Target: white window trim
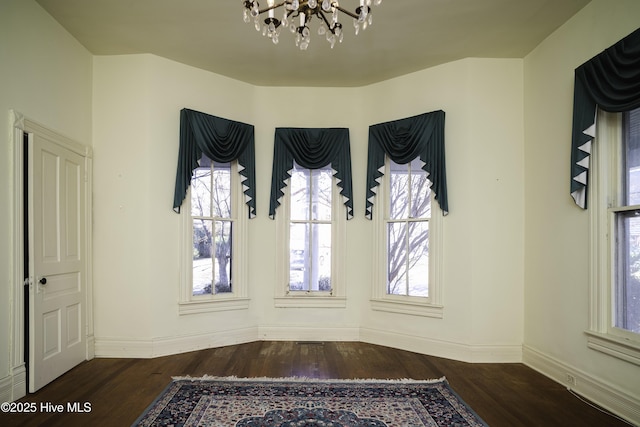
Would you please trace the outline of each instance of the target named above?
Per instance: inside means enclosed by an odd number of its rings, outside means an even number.
[[[280,205],[275,216],[277,237],[276,241],[277,261],[276,269],[277,285],[275,291],[274,301],[275,307],[282,308],[346,308],[345,270],[346,262],[346,215],[344,201],[334,175],[332,179],[332,244],[331,267],[332,272],[331,283],[332,291],[290,291],[288,286],[289,280],[289,245],[290,229],[289,225],[290,215],[290,178],[286,183]],[[335,174],[335,170],[331,171]]]
[[[615,277],[614,243],[615,212],[611,209],[614,204],[614,191],[621,166],[620,151],[619,147],[622,142],[621,114],[608,113],[599,110],[597,114],[597,136],[592,148],[592,162],[590,174],[592,178],[589,188],[590,211],[590,255],[591,259],[590,282],[589,330],[585,331],[587,338],[587,344],[590,348],[640,366],[640,336],[612,326],[613,312],[613,289]]]
[[[247,230],[248,216],[238,172],[238,165],[236,161],[231,163],[232,189],[233,234],[232,257],[232,292],[207,295],[201,295],[193,296],[192,291],[192,280],[193,242],[192,238],[193,230],[190,202],[191,186],[185,198],[185,205],[182,210],[181,241],[180,249],[181,259],[181,267],[179,297],[179,314],[183,315],[207,312],[245,309],[249,308],[247,261]]]
[[[387,190],[390,174],[389,162],[388,157],[385,162],[384,174],[377,189],[377,204],[373,209],[372,223],[374,231],[373,236],[373,282],[371,304],[373,310],[437,318],[443,318],[444,308],[442,304],[443,264],[443,214],[438,204],[435,200],[433,191],[431,195],[431,216],[429,223],[429,297],[422,297],[399,295],[390,295],[386,293],[387,283],[387,262],[386,258],[387,244],[387,236],[385,224],[385,217],[389,204],[389,195]]]

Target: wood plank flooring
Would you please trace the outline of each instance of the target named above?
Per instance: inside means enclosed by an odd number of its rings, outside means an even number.
[[[522,364],[468,364],[365,343],[352,342],[301,343],[291,342],[255,342],[151,359],[96,359],[83,363],[36,393],[27,396],[19,402],[35,402],[38,408],[37,414],[0,414],[0,426],[130,426],[170,382],[172,376],[196,376],[281,377],[302,376],[316,378],[342,378],[346,379],[369,378],[392,379],[402,378],[423,379],[447,378],[452,388],[492,427],[509,426],[591,426],[606,427],[629,426],[624,422],[605,414],[580,401],[563,387]],[[40,411],[40,405],[48,403],[66,406],[68,402],[90,403],[91,411],[86,413],[48,413]]]

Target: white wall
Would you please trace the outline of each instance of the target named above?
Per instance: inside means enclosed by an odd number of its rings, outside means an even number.
[[[250,260],[250,286],[259,314],[260,326],[259,335],[261,339],[298,339],[302,340],[357,339],[357,329],[359,325],[362,297],[360,281],[367,273],[362,267],[362,237],[367,234],[357,232],[363,225],[364,200],[363,191],[366,165],[355,160],[364,143],[360,89],[340,88],[285,88],[257,87],[254,102],[255,109],[252,121],[256,126],[256,147],[258,194],[258,218],[250,221],[250,238],[259,233],[258,246],[251,245]],[[276,244],[276,221],[268,219],[268,214],[275,127],[349,127],[351,148],[355,218],[347,222],[346,236],[349,259],[346,275],[347,287],[347,308],[339,309],[275,308],[273,298],[275,294],[277,254],[273,249]]]
[[[179,135],[179,112],[184,107],[244,122],[251,122],[253,88],[246,84],[150,55],[94,57],[94,260],[96,356],[128,355],[145,357],[255,339],[256,320],[244,311],[234,311],[182,316],[178,315],[178,296],[181,220],[172,208]],[[245,328],[253,328],[253,335],[247,337]]]
[[[12,307],[13,288],[20,285],[13,282],[14,241],[22,236],[14,236],[13,199],[13,148],[9,126],[9,110],[15,110],[31,120],[35,121],[87,145],[91,143],[91,90],[92,68],[91,55],[36,3],[30,0],[3,0],[0,4],[0,257],[0,401],[10,400],[12,384],[12,370],[10,353],[13,349],[11,317],[15,307]]]
[[[283,88],[255,87],[150,55],[96,57],[94,63],[94,170],[95,331],[98,356],[130,354],[148,356],[189,349],[253,339],[361,339],[360,328],[365,327],[368,341],[385,340],[387,336],[403,336],[406,340],[387,343],[420,351],[469,360],[520,360],[523,324],[523,175],[522,60],[469,59],[363,88]],[[440,109],[447,111],[447,140],[451,213],[445,220],[445,320],[438,320],[370,311],[372,223],[363,217],[368,125]],[[184,107],[256,125],[257,217],[249,222],[249,283],[252,302],[248,311],[178,316],[176,302],[178,293],[180,217],[170,210],[178,145],[179,111]],[[343,309],[275,309],[273,300],[276,284],[275,222],[267,218],[275,127],[350,127],[356,217],[347,223],[347,307]],[[296,99],[309,100],[309,111],[296,105]]]
[[[0,3],[0,77],[0,148],[0,216],[0,401],[11,397],[11,300],[13,257],[12,155],[7,113],[11,108],[77,140],[94,145],[94,265],[96,354],[105,356],[126,355],[142,357],[263,338],[348,339],[359,332],[363,340],[472,361],[518,359],[520,343],[525,343],[525,361],[553,377],[566,368],[579,377],[638,398],[638,368],[587,349],[583,332],[587,326],[588,215],[575,207],[568,193],[570,124],[574,68],[636,28],[640,5],[636,0],[595,0],[522,60],[466,59],[363,88],[339,89],[255,87],[149,55],[92,57],[32,0],[6,0]],[[450,215],[444,220],[444,316],[441,320],[370,311],[371,223],[363,218],[368,125],[435,110],[445,109]],[[178,144],[179,110],[185,107],[256,125],[258,217],[250,222],[250,309],[242,311],[181,316],[177,315],[180,221],[170,208]],[[347,226],[349,260],[347,309],[279,309],[273,308],[275,223],[267,218],[274,127],[279,126],[348,126],[351,134],[356,217]],[[292,102],[295,97],[310,99],[320,113],[309,117]]]
[[[522,192],[523,178],[523,114],[522,61],[515,59],[468,59],[443,65],[391,80],[366,88],[367,104],[370,108],[370,124],[440,109],[446,112],[445,132],[450,213],[444,220],[443,271],[444,319],[435,319],[368,311],[363,324],[371,341],[430,354],[470,361],[519,361],[523,329],[523,293],[524,201]]]
[[[625,398],[635,400],[636,420],[640,419],[640,371],[637,366],[588,349],[584,331],[588,329],[589,243],[589,214],[576,206],[569,194],[570,155],[574,69],[637,28],[640,21],[640,2],[633,0],[595,0],[549,37],[525,58],[525,195],[526,205],[525,236],[525,360],[562,382],[566,380],[566,372],[572,373],[577,379],[577,390],[591,394],[595,391],[584,388],[591,384],[629,394],[616,399],[621,401]]]

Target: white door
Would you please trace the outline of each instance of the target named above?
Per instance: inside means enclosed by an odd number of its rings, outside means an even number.
[[[53,138],[32,132],[29,156],[29,203],[30,263],[33,281],[30,294],[29,325],[29,391],[34,392],[86,359],[86,310],[85,306],[86,272],[85,188],[86,184],[84,157],[56,143]]]

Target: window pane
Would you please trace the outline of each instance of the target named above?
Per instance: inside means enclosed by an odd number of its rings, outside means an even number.
[[[215,221],[220,218],[232,218],[231,204],[231,163],[214,162],[204,154],[199,162],[199,167],[193,171],[191,187],[191,213],[193,221],[192,295],[210,295],[223,292],[231,292],[231,264],[232,221]]]
[[[412,296],[428,297],[429,259],[428,249],[429,233],[429,223],[425,221],[419,222],[413,222],[409,224],[409,245],[408,254],[409,276],[409,287],[408,294]]]
[[[295,163],[290,182],[291,200],[291,220],[306,220],[310,219],[327,221],[331,219],[332,172],[330,165],[322,169],[315,169],[311,170],[302,168]]]
[[[390,185],[389,200],[389,218],[393,219],[404,218],[408,218],[409,200],[409,195],[408,191],[409,185],[409,171],[407,165],[400,165],[390,160],[390,174],[389,181]]]
[[[192,266],[193,288],[193,295],[202,295],[216,293],[231,292],[232,240],[232,221],[216,221],[195,219],[193,223],[193,262]]]
[[[615,288],[615,305],[616,311],[614,326],[640,334],[640,211],[618,213],[618,277]]]
[[[289,217],[293,220],[308,220],[310,217],[309,207],[310,199],[310,170],[301,168],[295,164],[292,173],[290,183],[291,216]]]
[[[331,291],[331,224],[320,224],[294,223],[290,225],[289,282],[289,290],[320,291]]]
[[[220,218],[231,218],[231,170],[230,163],[221,163],[215,162],[213,170],[213,190],[211,194],[212,198],[213,212],[213,216]]]
[[[640,108],[623,114],[624,129],[623,133],[626,147],[625,160],[626,187],[625,192],[626,205],[635,205],[640,204]]]
[[[331,238],[331,224],[312,224],[312,239],[313,244],[311,250],[312,254],[311,285],[311,290],[327,291],[331,291],[331,249],[332,245]]]
[[[388,275],[387,288],[387,294],[406,295],[407,289],[406,283],[407,279],[407,222],[387,223],[387,261],[387,273]]]
[[[290,265],[289,280],[289,288],[292,290],[306,290],[305,283],[305,275],[309,265],[308,238],[308,224],[301,224],[298,223],[290,225],[290,246],[289,261]]]
[[[416,222],[391,222],[387,224],[388,241],[387,254],[388,263],[387,267],[388,277],[387,294],[428,297],[429,262],[428,249],[429,224],[426,220]]]
[[[332,170],[329,168],[320,169],[311,171],[312,175],[311,195],[313,204],[311,208],[312,210],[312,218],[315,220],[327,221],[331,220],[331,205],[332,183]]]
[[[428,220],[431,214],[430,185],[427,174],[421,167],[423,162],[418,158],[402,166],[390,160],[389,193],[389,221],[387,225],[387,294],[428,297],[428,234],[429,225]]]
[[[215,262],[215,274],[214,278],[215,288],[215,293],[232,292],[231,285],[232,245],[232,221],[216,221],[215,224]]]
[[[193,251],[192,274],[192,283],[193,295],[212,294],[212,289],[213,265],[212,260],[212,238],[213,222],[209,220],[195,219],[193,222]]]
[[[209,166],[205,167],[199,167],[194,170],[191,183],[191,216],[211,216],[211,170]]]
[[[431,197],[430,182],[428,178],[428,174],[421,168],[422,162],[417,158],[411,162],[410,176],[411,178],[411,204],[410,208],[411,218],[429,218],[431,215]]]
[[[331,165],[321,169],[305,169],[294,163],[290,184],[290,202],[291,210],[290,214],[289,253],[289,289],[295,291],[331,291],[331,205],[333,186]]]
[[[412,218],[429,218],[431,213],[430,196],[431,192],[428,174],[421,168],[422,162],[418,157],[408,164],[400,165],[390,160],[390,170],[389,219]]]

